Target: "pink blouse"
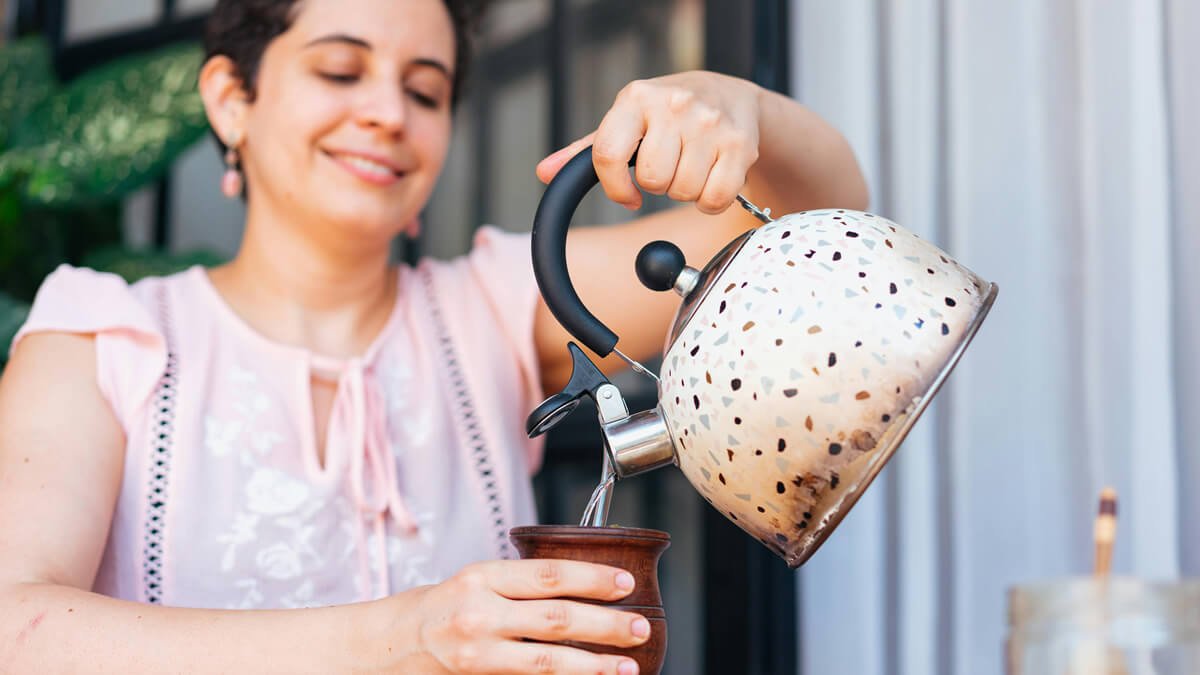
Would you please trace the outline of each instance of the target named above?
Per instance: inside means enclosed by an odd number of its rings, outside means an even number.
[[[437,583],[471,562],[513,556],[505,534],[511,526],[536,522],[530,478],[540,461],[541,446],[524,435],[524,419],[542,397],[532,332],[537,293],[530,267],[529,237],[483,228],[470,255],[448,262],[426,261],[400,270],[398,299],[387,325],[363,356],[339,361],[271,341],[250,328],[221,299],[202,268],[128,285],[116,276],[64,266],[47,278],[15,343],[35,331],[95,333],[98,384],[126,432],[124,476],[95,591],[114,597],[173,606],[225,608],[281,608],[328,605],[377,598],[417,585]],[[319,461],[309,385],[314,369],[338,379],[322,465]]]

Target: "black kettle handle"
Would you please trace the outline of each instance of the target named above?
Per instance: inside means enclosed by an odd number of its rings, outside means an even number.
[[[532,261],[537,284],[549,309],[567,331],[599,356],[603,357],[612,352],[620,338],[590,312],[579,297],[572,283],[567,269],[566,250],[567,233],[573,214],[585,196],[599,181],[593,165],[593,154],[590,145],[570,160],[549,184],[536,211],[532,232]],[[636,160],[636,152],[630,163],[631,167]]]

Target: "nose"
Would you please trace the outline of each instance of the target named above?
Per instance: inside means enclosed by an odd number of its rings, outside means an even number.
[[[400,86],[381,84],[373,87],[361,106],[359,114],[360,123],[364,126],[395,135],[402,134],[406,126],[407,108],[407,101]]]

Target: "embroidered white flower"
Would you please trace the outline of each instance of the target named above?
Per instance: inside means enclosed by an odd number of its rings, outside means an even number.
[[[258,377],[253,371],[243,368],[235,363],[231,368],[227,375],[231,381],[238,385],[255,384],[258,382]]]
[[[258,387],[259,377],[255,372],[235,364],[225,375],[239,394],[232,404],[233,409],[237,411],[249,422],[253,422],[261,415],[270,410],[271,406],[271,397]]]
[[[413,374],[411,368],[405,363],[390,361],[381,367],[379,377],[387,403],[389,428],[401,434],[399,441],[392,435],[391,449],[394,456],[402,457],[405,449],[411,445],[420,445],[426,442],[433,430],[431,406],[412,400],[415,389],[411,384]]]
[[[261,392],[257,392],[250,402],[250,405],[255,412],[264,412],[270,408],[270,398],[265,394]]]
[[[406,364],[398,363],[394,361],[387,361],[377,369],[379,381],[383,388],[389,411],[394,413],[403,412],[410,389],[410,382],[412,378],[411,368]]]
[[[299,555],[289,546],[281,542],[260,551],[256,557],[256,563],[260,571],[269,578],[283,580],[297,578],[302,572],[302,566]]]
[[[242,544],[252,541],[256,538],[256,530],[259,519],[258,515],[238,513],[234,516],[231,530],[216,537],[217,542],[227,545],[221,561],[221,570],[227,572],[234,568],[236,561],[236,550]]]
[[[244,589],[245,593],[239,602],[227,604],[227,608],[232,609],[253,609],[261,607],[265,598],[259,587],[259,583],[257,579],[251,578],[236,580],[233,585],[237,588]]]
[[[209,491],[234,491],[218,505],[206,503],[199,526],[210,545],[204,560],[189,560],[192,573],[208,574],[226,592],[215,604],[239,608],[311,607],[342,603],[441,581],[443,560],[435,534],[436,517],[419,499],[421,485],[413,495],[401,490],[418,530],[414,536],[403,532],[389,519],[381,533],[352,500],[343,474],[340,481],[326,482],[311,476],[296,454],[302,443],[292,429],[288,405],[250,368],[235,366],[220,373],[231,394],[211,403],[212,415],[202,418],[203,451],[213,472],[205,484]],[[429,442],[442,423],[433,406],[425,405],[412,381],[420,371],[386,357],[377,372],[387,415],[387,442],[401,475],[408,466],[403,451]],[[387,584],[379,583],[386,573]]]
[[[430,532],[435,519],[434,514],[429,511],[417,511],[412,514],[418,526],[418,536],[397,536],[393,534],[386,535],[386,561],[392,585],[392,592],[416,586],[434,584],[444,580],[434,567],[432,559],[433,545],[433,537]],[[382,561],[379,556],[380,544],[379,536],[373,532],[367,537],[368,566],[372,576],[372,586],[374,586],[374,578],[379,572]],[[372,593],[381,592],[382,589],[373,588]]]
[[[368,566],[373,575],[379,572],[381,563],[386,564],[390,567],[401,555],[403,548],[403,542],[397,537],[393,535],[385,535],[385,553],[387,557],[387,561],[381,561],[378,554],[380,550],[380,540],[378,535],[372,533],[367,537],[366,544],[368,552]]]
[[[246,418],[252,420],[265,413],[270,409],[270,399],[266,394],[259,392],[247,391],[242,399],[234,402],[233,407]]]
[[[432,567],[429,557],[423,556],[412,556],[402,561],[398,575],[401,588],[409,588],[440,583],[444,579]]]
[[[257,431],[251,435],[250,446],[258,455],[266,455],[270,453],[275,445],[283,441],[283,436],[277,432],[268,430],[266,431]]]
[[[206,449],[214,456],[221,457],[231,454],[234,449],[234,444],[237,440],[243,428],[243,423],[239,421],[224,422],[208,414],[204,419],[205,429],[205,437],[204,441]]]
[[[304,507],[294,514],[274,519],[274,524],[280,528],[288,530],[290,534],[289,541],[294,547],[300,557],[309,562],[312,566],[319,567],[324,564],[324,557],[312,541],[316,533],[316,527],[312,523],[313,517],[325,507],[326,501],[318,499],[308,500]]]
[[[412,516],[418,527],[417,535],[420,540],[428,549],[432,550],[435,546],[434,529],[435,515],[432,511],[426,510],[414,510]]]
[[[270,468],[260,467],[254,473],[245,488],[247,499],[247,508],[252,512],[265,515],[280,515],[289,513],[302,505],[309,496],[310,490],[308,485],[278,470]]]
[[[313,602],[314,592],[314,585],[313,580],[309,579],[304,582],[290,594],[286,594],[280,597],[280,606],[293,609],[298,608],[313,607],[316,603]]]

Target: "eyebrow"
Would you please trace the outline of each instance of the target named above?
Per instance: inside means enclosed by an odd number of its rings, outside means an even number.
[[[365,40],[346,34],[338,33],[324,36],[314,39],[304,45],[305,48],[324,43],[342,43],[370,50],[372,49],[371,44]]]
[[[341,33],[336,33],[316,38],[303,46],[306,48],[321,44],[334,43],[340,43],[368,50],[372,50],[372,45],[364,39]],[[439,71],[449,79],[453,80],[453,73],[447,65],[437,59],[427,58],[417,58],[412,61],[412,65],[420,65],[434,68]]]

